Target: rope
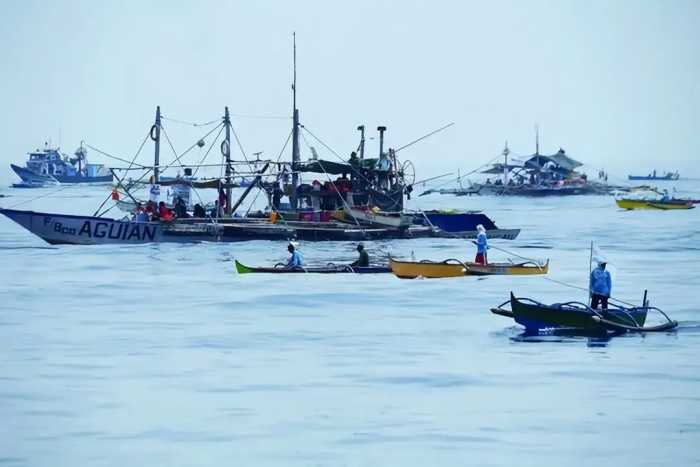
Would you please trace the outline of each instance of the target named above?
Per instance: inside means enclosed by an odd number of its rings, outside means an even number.
[[[171,121],[173,122],[196,127],[205,127],[213,124],[221,120],[220,119],[220,118],[215,119],[208,122],[198,123],[181,120],[180,120],[173,118],[166,117],[162,115],[161,114],[161,119]]]
[[[22,201],[11,206],[6,209],[12,209],[23,204],[25,204],[36,200],[41,199],[62,191],[75,186],[78,186],[78,184],[74,184],[76,185],[64,185],[60,188],[54,191]]]
[[[505,249],[490,245],[489,244],[489,248],[492,248],[503,252],[509,255],[515,256],[521,259],[532,262],[537,265],[540,263],[535,259],[526,257],[516,254]]]
[[[162,167],[162,171],[165,171],[177,162],[195,147],[197,147],[199,140],[206,138],[216,130],[220,125],[223,129],[223,121],[219,125],[213,128],[188,148],[179,156],[177,156],[175,160],[170,163],[163,168]],[[166,137],[167,139],[167,134]]]
[[[343,205],[347,209],[347,213],[352,217],[357,226],[361,229],[364,234],[366,230],[362,227],[357,219],[350,211],[350,207],[346,201],[340,193],[337,187],[323,166],[323,164],[319,164],[319,165],[328,179],[328,180],[334,188]],[[307,146],[311,147],[302,132],[302,136]]]
[[[197,174],[202,164],[214,146],[224,129],[223,123],[220,127],[219,131],[206,152],[200,161],[196,169],[193,173],[193,178]]]
[[[235,114],[231,113],[230,116],[236,117],[238,118],[261,119],[270,119],[285,120],[290,119],[293,117],[287,116],[273,116],[259,115],[239,114]]]
[[[169,137],[165,128],[165,127],[161,126],[162,131],[165,136],[167,142],[172,151],[176,161],[180,162],[180,167],[184,170],[185,166],[179,161],[180,157],[179,158],[177,152],[175,149]]]
[[[125,169],[126,171],[131,170],[134,164],[136,159],[142,150],[144,146],[150,137],[150,128],[146,133],[146,134],[134,156],[130,162],[129,161],[129,166]],[[102,214],[98,214],[102,208],[111,198],[111,192],[104,201],[100,205],[94,214],[96,217],[100,217],[109,211],[102,212]],[[112,170],[112,175],[115,176],[114,169],[110,169]],[[125,190],[128,190],[125,186]],[[118,184],[121,185],[121,183]]]
[[[246,155],[246,153],[239,138],[237,133],[231,124],[231,130],[233,134],[239,148],[239,149],[250,169],[253,170],[253,168],[251,164]],[[229,151],[230,153],[230,148]]]
[[[342,163],[347,163],[340,155],[321,140],[309,130],[305,126],[301,125],[302,129],[307,132],[315,139],[327,149],[333,153]],[[370,186],[372,186],[372,181],[368,179],[359,171],[354,167],[350,164],[351,169],[358,177],[363,179]],[[375,193],[392,202],[394,208],[396,203],[395,203],[393,198],[380,192],[375,189]],[[403,193],[401,195],[403,198]]]
[[[448,185],[454,182],[457,182],[466,177],[478,171],[494,162],[494,161],[504,156],[498,155],[490,160],[484,164],[469,172],[454,179],[439,185],[430,190],[436,190]],[[421,194],[426,194],[427,190]]]
[[[101,150],[89,144],[85,143],[85,146],[109,158],[110,158],[133,165],[139,166],[140,168],[145,169],[149,167],[139,164],[135,163],[133,160],[131,161],[112,155]]]
[[[588,288],[581,287],[570,284],[543,276],[541,276],[542,279],[562,285],[568,287],[588,292]],[[618,299],[609,296],[609,300],[633,307],[638,305]]]

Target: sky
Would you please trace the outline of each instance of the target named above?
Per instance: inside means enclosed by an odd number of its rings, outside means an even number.
[[[168,118],[201,123],[222,117],[224,105],[234,114],[233,125],[247,154],[264,150],[263,156],[276,159],[291,129],[292,33],[297,32],[298,104],[304,126],[344,157],[358,145],[357,125],[365,124],[373,137],[379,124],[387,126],[387,145],[397,148],[451,121],[456,125],[400,152],[399,157],[414,162],[419,179],[455,170],[470,171],[498,155],[506,141],[516,156],[534,153],[534,126],[539,125],[541,154],[554,153],[561,147],[592,170],[602,168],[619,175],[669,169],[700,178],[698,139],[700,127],[700,1],[372,1],[332,2],[322,1],[151,1],[10,1],[2,3],[0,81],[2,150],[0,154],[0,185],[16,181],[8,163],[24,163],[27,153],[49,139],[70,153],[83,141],[108,153],[131,159],[152,123],[157,104]],[[204,130],[167,120],[164,124],[177,152],[183,152]],[[91,150],[90,161],[124,166]],[[322,158],[336,159],[325,148],[307,136]],[[147,144],[139,160],[148,165],[152,160],[152,145]],[[368,154],[377,153],[377,139],[368,141]],[[203,153],[198,148],[188,161],[196,161]],[[172,160],[172,153],[166,148],[162,159]],[[310,154],[303,141],[302,156]]]

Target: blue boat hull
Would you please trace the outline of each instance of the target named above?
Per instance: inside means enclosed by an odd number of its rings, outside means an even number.
[[[428,211],[424,213],[432,225],[437,227],[446,232],[458,232],[475,231],[478,224],[482,224],[487,231],[497,229],[496,225],[485,215],[481,213],[454,213],[435,211]]]
[[[111,173],[110,175],[94,177],[83,176],[59,175],[52,176],[39,174],[25,167],[21,167],[11,163],[12,170],[26,183],[31,185],[35,185],[62,183],[68,184],[87,183],[111,183],[113,179]]]
[[[56,214],[6,209],[0,209],[0,213],[6,216],[38,237],[51,244],[82,244],[86,245],[101,244],[139,244],[162,241],[162,225],[158,223],[141,223],[96,217]]]

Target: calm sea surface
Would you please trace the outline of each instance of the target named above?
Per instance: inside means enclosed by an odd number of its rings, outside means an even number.
[[[501,277],[403,281],[391,275],[256,275],[238,276],[233,268],[234,257],[249,265],[268,265],[286,259],[285,242],[170,244],[138,246],[49,246],[2,216],[0,228],[0,466],[212,466],[216,465],[377,466],[513,465],[530,466],[595,465],[700,465],[700,211],[622,212],[610,197],[601,196],[536,199],[484,197],[464,198],[435,195],[411,200],[411,207],[481,209],[501,227],[523,229],[517,241],[492,241],[493,245],[521,256],[551,260],[550,278],[585,288],[591,239],[608,257],[613,275],[613,296],[638,303],[647,288],[651,301],[681,323],[676,332],[618,337],[606,342],[579,338],[523,339],[519,326],[488,311],[508,298],[509,291],[545,302],[584,300],[587,293],[536,277]],[[3,190],[2,206],[48,211],[91,214],[108,193],[106,187],[81,187],[33,200],[55,190]],[[438,260],[473,257],[474,246],[462,240],[426,239],[367,243],[370,253]],[[300,243],[307,262],[354,260],[354,243]],[[689,195],[700,198],[700,181],[681,181],[673,185]],[[490,260],[506,259],[507,254],[492,248]]]

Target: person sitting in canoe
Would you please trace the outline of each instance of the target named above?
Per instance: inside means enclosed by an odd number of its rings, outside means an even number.
[[[369,267],[370,263],[369,256],[365,249],[364,250],[364,245],[361,243],[357,245],[357,249],[359,256],[357,260],[349,265],[352,267]]]
[[[478,232],[476,241],[472,241],[477,247],[477,253],[475,259],[475,263],[484,265],[488,264],[487,260],[488,240],[487,242],[486,230],[482,224],[478,224],[477,227],[477,232]]]
[[[609,272],[605,270],[606,266],[606,261],[599,261],[597,267],[591,272],[590,279],[591,301],[591,308],[597,309],[599,304],[602,304],[602,309],[607,310],[608,306],[608,302],[611,292],[611,276]]]
[[[290,269],[299,268],[304,266],[303,258],[300,252],[295,249],[294,244],[290,243],[287,248],[291,256],[286,264],[286,268]]]

